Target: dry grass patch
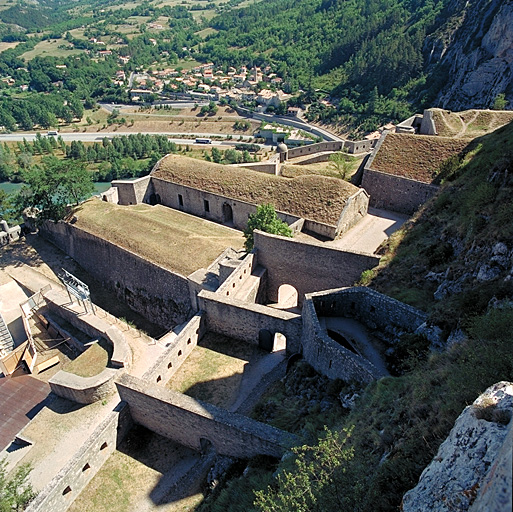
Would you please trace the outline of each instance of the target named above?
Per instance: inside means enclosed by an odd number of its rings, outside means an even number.
[[[230,228],[159,205],[153,207],[145,204],[130,206],[120,206],[93,199],[82,204],[76,213],[78,218],[76,226],[137,254],[146,259],[180,274],[187,275],[201,268],[206,268],[226,247],[242,248],[244,241],[242,234]]]
[[[256,346],[214,333],[207,333],[168,383],[167,388],[184,393],[196,399],[202,400],[220,407],[227,408],[236,400],[245,365],[254,363],[266,354]]]
[[[453,139],[434,136],[425,136],[398,134],[388,134],[380,148],[372,164],[372,168],[379,171],[431,184],[435,172],[440,166],[445,161],[450,157],[458,154],[466,148],[469,141],[462,139]]]
[[[113,351],[112,345],[102,338],[99,342],[93,344],[75,359],[66,364],[63,368],[63,370],[81,377],[91,377],[99,374],[106,368],[110,361]]]
[[[68,46],[68,43],[62,39],[56,40],[46,40],[39,43],[31,50],[24,53],[19,57],[27,61],[29,61],[38,56],[66,57],[82,53],[82,50],[58,48],[63,45]]]
[[[14,48],[20,43],[18,42],[0,42],[0,53],[8,49]]]
[[[191,187],[254,204],[270,203],[279,211],[286,212],[302,218],[310,219],[332,225],[336,224],[345,205],[347,198],[356,192],[358,188],[339,179],[311,175],[299,176],[293,179],[286,179],[277,176],[261,173],[244,168],[227,166],[193,159],[178,155],[168,155],[162,161],[159,169],[153,171],[152,176],[159,179]]]
[[[167,439],[151,432],[141,427],[136,427],[130,432],[117,451],[113,453],[71,506],[68,512],[81,512],[85,511],[104,512],[131,512],[137,510],[168,512],[176,512],[184,510],[192,510],[204,498],[198,489],[190,489],[189,497],[180,497],[175,501],[166,505],[153,504],[150,494],[158,484],[163,474],[168,472],[186,458],[195,456],[194,452]]]

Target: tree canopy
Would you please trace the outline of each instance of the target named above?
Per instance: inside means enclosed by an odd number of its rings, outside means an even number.
[[[268,233],[289,237],[293,236],[292,231],[288,225],[279,219],[274,207],[270,204],[262,204],[257,207],[257,211],[249,216],[247,225],[243,233],[246,239],[245,244],[246,251],[252,251],[254,244],[254,238],[253,233],[255,229],[259,229]]]
[[[84,163],[76,161],[64,161],[52,156],[42,157],[42,165],[27,170],[22,173],[23,180],[27,185],[22,188],[19,195],[18,202],[22,208],[35,208],[39,209],[38,220],[62,220],[69,211],[69,206],[75,206],[94,192],[94,188],[91,174],[87,171]]]
[[[24,510],[28,504],[35,496],[31,485],[27,482],[27,478],[31,470],[30,466],[24,465],[17,469],[11,478],[7,478],[6,465],[5,460],[0,460],[0,512],[16,512]]]

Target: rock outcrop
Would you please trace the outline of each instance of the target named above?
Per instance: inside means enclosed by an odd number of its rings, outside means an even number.
[[[512,503],[512,489],[511,450],[513,430],[513,423],[511,419],[513,404],[513,383],[501,382],[489,388],[472,405],[467,407],[458,418],[449,436],[440,447],[436,456],[428,467],[424,470],[416,487],[404,495],[402,507],[403,512],[417,512],[423,510],[434,512],[466,511],[473,512],[502,512],[511,511]]]
[[[448,6],[447,11],[454,13],[441,28],[427,38],[424,44],[424,53],[429,66],[437,67],[440,72],[448,77],[446,85],[442,87],[435,102],[437,106],[454,110],[464,110],[470,108],[491,108],[499,94],[505,94],[505,99],[509,102],[508,109],[513,105],[513,35],[513,1],[493,0],[486,2],[479,0],[462,1],[455,0]]]

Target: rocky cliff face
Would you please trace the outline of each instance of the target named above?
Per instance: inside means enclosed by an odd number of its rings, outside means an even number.
[[[439,93],[435,105],[454,110],[464,110],[468,108],[488,108],[492,107],[498,95],[503,93],[508,103],[508,109],[513,107],[513,2],[509,0],[472,0],[466,1],[454,0],[448,7],[447,11],[451,14],[446,22],[438,31],[427,38],[424,45],[424,51],[428,65],[441,71],[447,78]]]
[[[501,382],[491,387],[459,416],[447,440],[441,445],[437,455],[421,475],[418,485],[403,497],[402,512],[414,512],[425,510],[440,512],[450,512],[455,510],[474,512],[505,512],[511,510],[511,442],[512,432],[511,411],[513,404],[513,383]]]

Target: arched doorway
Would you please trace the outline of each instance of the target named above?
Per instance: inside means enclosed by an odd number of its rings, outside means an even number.
[[[298,291],[292,285],[284,284],[279,287],[278,292],[278,307],[282,309],[286,309],[293,308],[298,306]]]
[[[225,202],[222,207],[223,221],[224,223],[228,224],[232,224],[233,222],[233,210],[230,204],[229,204]]]
[[[149,201],[150,205],[154,205],[162,203],[161,202],[160,194],[152,193],[149,198]]]
[[[266,329],[261,329],[259,332],[259,347],[264,350],[268,352],[272,352],[274,347],[274,337],[271,333],[271,332]]]

